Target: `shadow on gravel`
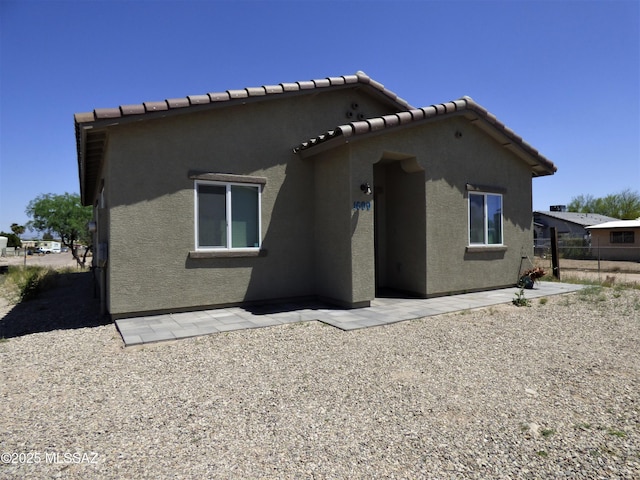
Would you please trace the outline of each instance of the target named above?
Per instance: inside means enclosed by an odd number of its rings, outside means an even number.
[[[99,299],[94,295],[94,285],[91,271],[79,273],[62,273],[57,275],[55,283],[52,287],[41,293],[34,299],[16,304],[0,321],[0,338],[12,338],[28,334],[52,331],[62,329],[73,329],[106,325],[112,323],[108,315],[101,315]]]

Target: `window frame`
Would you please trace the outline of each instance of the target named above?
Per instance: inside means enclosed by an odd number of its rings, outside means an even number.
[[[195,179],[194,182],[194,243],[196,252],[259,252],[262,246],[262,201],[263,183],[222,181]],[[200,204],[199,199],[199,185],[216,186],[225,186],[225,211],[226,233],[226,246],[201,246],[199,243],[200,236],[199,213]],[[232,187],[232,186],[255,188],[257,189],[257,230],[258,246],[250,247],[233,247]]]
[[[610,244],[635,244],[635,232],[632,230],[622,230],[620,231],[610,231]]]
[[[468,227],[467,231],[468,235],[467,242],[468,247],[475,248],[481,248],[504,247],[504,196],[502,193],[487,191],[468,191],[467,199],[468,213]],[[471,199],[472,195],[483,197],[483,236],[484,240],[482,243],[471,241],[472,222],[471,213],[472,203]],[[487,198],[491,196],[498,197],[500,200],[500,238],[498,243],[488,243],[489,237],[488,203]]]

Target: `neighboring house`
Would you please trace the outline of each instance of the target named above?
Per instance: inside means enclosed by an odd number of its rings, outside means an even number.
[[[623,260],[640,262],[640,219],[635,220],[623,220],[613,221],[587,227],[591,235],[592,250],[600,259],[613,260]]]
[[[61,242],[56,241],[42,240],[26,240],[22,242],[22,247],[28,249],[38,249],[45,253],[61,253]]]
[[[586,213],[568,212],[565,210],[558,211],[534,211],[534,215],[535,235],[536,239],[551,239],[550,227],[555,227],[559,237],[564,236],[588,238],[589,233],[587,227],[601,223],[618,220],[618,219],[602,215],[591,213]]]
[[[377,294],[390,290],[422,298],[515,285],[523,256],[532,254],[532,177],[552,175],[557,167],[469,97],[416,109],[361,71],[354,75],[228,91],[75,114],[81,195],[83,204],[94,206],[95,264],[99,273],[104,308],[115,318],[150,313],[185,311],[245,303],[317,297],[347,307],[368,306]]]

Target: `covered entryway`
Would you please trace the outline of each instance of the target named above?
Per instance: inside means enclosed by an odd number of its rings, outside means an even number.
[[[425,173],[414,157],[403,155],[385,153],[382,159],[373,166],[374,186],[374,236],[376,296],[426,296],[426,216]]]

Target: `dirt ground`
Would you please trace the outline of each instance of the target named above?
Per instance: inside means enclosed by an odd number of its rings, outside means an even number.
[[[26,266],[47,266],[53,268],[76,267],[77,263],[73,258],[70,252],[64,252],[66,253],[37,255],[28,255],[26,258]],[[10,256],[2,258],[10,265],[16,265],[20,266],[25,265],[25,260],[24,256]],[[86,258],[88,264],[90,261],[91,257]]]

